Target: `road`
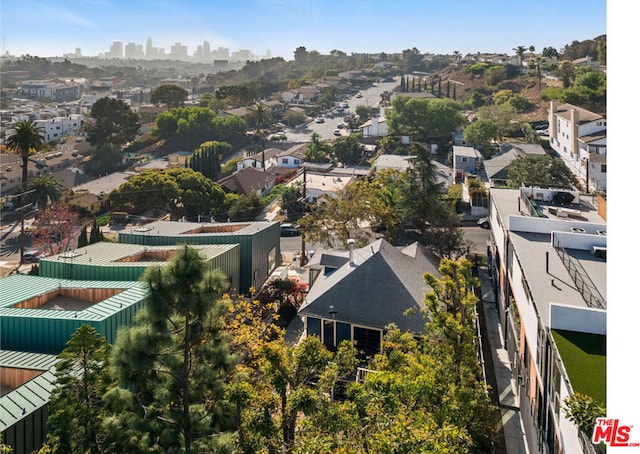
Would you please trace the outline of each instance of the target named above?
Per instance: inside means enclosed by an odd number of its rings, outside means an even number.
[[[317,123],[313,121],[304,128],[296,129],[287,127],[284,131],[287,137],[288,141],[297,142],[309,142],[312,134],[317,133],[325,140],[332,140],[335,138],[334,131],[340,123],[343,123],[343,116],[337,116],[333,118],[324,117],[324,123]],[[361,105],[369,107],[377,107],[381,99],[381,94],[385,91],[391,91],[400,84],[397,76],[393,82],[380,82],[369,88],[360,92],[362,97],[358,98],[354,96],[345,101],[348,105],[345,114],[350,113],[355,113],[356,108]],[[341,135],[348,135],[347,129],[341,129]]]

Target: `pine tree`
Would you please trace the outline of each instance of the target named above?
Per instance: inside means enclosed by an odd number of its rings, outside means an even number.
[[[110,390],[107,398],[114,415],[108,422],[112,452],[220,452],[214,443],[226,439],[224,435],[232,424],[224,396],[227,379],[237,360],[229,351],[223,317],[228,312],[227,305],[221,294],[228,289],[227,279],[218,271],[208,271],[208,265],[196,249],[185,245],[165,267],[149,267],[143,278],[149,288],[144,308],[139,311],[135,325],[118,333],[112,359],[119,386]]]
[[[107,362],[110,348],[105,339],[91,326],[84,324],[75,331],[68,342],[66,348],[57,356],[61,359],[56,365],[56,382],[50,398],[48,425],[51,429],[47,435],[47,442],[53,453],[69,453],[74,452],[93,453],[104,452],[102,444],[104,436],[101,424],[104,417],[102,396],[111,379],[107,371]]]
[[[439,98],[442,97],[441,80],[442,79],[438,79],[438,96]]]
[[[457,100],[456,91],[456,85],[454,85],[453,88],[453,100]]]
[[[79,235],[77,248],[81,248],[88,245],[89,244],[88,240],[87,229],[86,225],[84,225]]]
[[[402,77],[401,75],[400,88],[400,92],[403,93],[406,91],[405,80],[404,74]]]
[[[446,96],[448,98],[450,98],[450,81],[447,81]]]

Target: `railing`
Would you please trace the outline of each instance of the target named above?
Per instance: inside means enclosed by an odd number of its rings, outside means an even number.
[[[483,347],[483,338],[481,332],[480,320],[478,314],[477,304],[474,308],[474,313],[476,324],[477,338],[478,342],[477,347],[477,359],[481,367],[484,384],[488,385],[487,379],[486,366],[484,358]],[[485,393],[489,394],[488,393],[488,387],[485,387]]]
[[[563,247],[557,241],[554,245],[556,251],[586,303],[588,307],[593,307],[601,309],[606,309],[606,301],[599,292],[587,273],[579,262],[569,255]]]

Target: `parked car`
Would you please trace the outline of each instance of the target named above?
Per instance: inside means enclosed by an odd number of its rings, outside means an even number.
[[[341,136],[341,130],[339,129],[334,129],[333,133],[335,137],[336,136]]]
[[[318,123],[323,123],[325,122],[324,118],[320,117],[316,118],[315,122]]]
[[[40,259],[46,257],[47,254],[36,250],[30,250],[32,251],[28,251],[24,252],[23,257],[23,262],[30,263],[35,263],[39,262]]]
[[[552,200],[554,204],[559,205],[568,205],[572,203],[574,199],[574,195],[569,192],[563,191],[558,191],[560,192],[555,192],[552,197]]]
[[[482,217],[477,221],[477,225],[483,228],[488,229],[490,228],[489,218],[487,217]]]
[[[301,233],[298,228],[294,224],[288,223],[283,223],[285,224],[281,224],[280,228],[281,236],[297,236],[301,234]]]

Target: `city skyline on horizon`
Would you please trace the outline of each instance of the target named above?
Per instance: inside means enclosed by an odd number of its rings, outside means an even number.
[[[449,54],[457,51],[464,55],[472,53],[510,53],[518,46],[534,46],[538,52],[545,47],[561,48],[575,40],[582,41],[606,34],[607,4],[605,0],[565,0],[558,2],[543,0],[535,5],[535,10],[523,3],[500,0],[479,4],[469,0],[457,0],[444,4],[426,4],[412,0],[396,3],[374,0],[327,0],[320,2],[312,0],[244,0],[230,4],[215,1],[191,0],[177,4],[168,0],[125,2],[121,0],[4,0],[1,6],[2,52],[17,56],[28,54],[43,57],[61,57],[80,48],[83,56],[97,56],[108,52],[113,41],[144,44],[148,36],[154,36],[154,45],[168,53],[171,46],[177,42],[187,46],[190,55],[206,40],[213,50],[222,47],[233,51],[250,49],[255,55],[266,55],[269,49],[272,56],[292,60],[295,48],[302,46],[325,55],[335,48],[346,53],[400,53],[403,49],[418,48],[422,53]],[[535,13],[535,11],[553,11],[552,15]]]

